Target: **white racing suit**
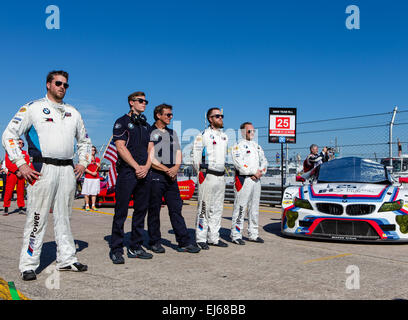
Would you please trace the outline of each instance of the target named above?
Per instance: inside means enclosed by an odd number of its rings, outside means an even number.
[[[214,244],[218,244],[219,238],[219,230],[221,226],[221,222],[225,192],[225,179],[224,175],[225,169],[225,161],[227,153],[228,137],[221,129],[215,130],[210,127],[195,138],[193,149],[193,163],[194,167],[199,174],[198,177],[199,182],[198,187],[198,206],[196,228],[196,242],[206,242]]]
[[[261,190],[261,183],[259,179],[255,181],[250,178],[260,170],[264,173],[266,172],[268,163],[265,157],[262,149],[255,141],[241,140],[238,144],[234,145],[232,151],[232,158],[236,171],[234,189],[235,197],[232,218],[231,236],[232,240],[242,239],[242,233],[246,212],[248,212],[248,237],[252,240],[256,240],[258,236],[259,205]]]
[[[43,240],[46,229],[49,211],[53,212],[55,239],[57,246],[57,268],[65,267],[78,261],[75,256],[76,249],[70,227],[70,218],[76,185],[76,180],[72,163],[74,152],[75,138],[77,143],[80,164],[86,168],[91,158],[91,142],[86,132],[80,113],[73,107],[65,103],[55,104],[46,97],[27,104],[20,108],[15,116],[8,125],[2,136],[2,143],[8,154],[11,161],[19,167],[26,163],[17,143],[18,138],[24,134],[28,143],[28,151],[33,160],[34,168],[42,174],[38,180],[27,188],[27,214],[19,267],[20,271],[36,270],[40,263],[40,257]],[[53,159],[54,164],[44,163],[44,158]]]

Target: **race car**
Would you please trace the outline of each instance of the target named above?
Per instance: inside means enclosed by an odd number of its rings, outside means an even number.
[[[373,161],[356,157],[345,157],[324,163],[296,179],[302,182],[302,186],[291,186],[285,189],[282,201],[282,208],[281,231],[283,235],[296,237],[325,239],[347,241],[368,241],[399,242],[408,241],[408,189],[403,185],[408,181],[401,177],[399,183],[393,180],[385,166]]]

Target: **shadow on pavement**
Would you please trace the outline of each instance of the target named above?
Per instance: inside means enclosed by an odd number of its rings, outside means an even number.
[[[263,229],[267,232],[280,236],[282,236],[281,233],[281,222],[277,222],[275,223],[271,223],[264,226]]]
[[[50,242],[47,242],[43,244],[40,258],[40,266],[37,268],[36,273],[38,274],[40,273],[56,260],[56,252],[57,248],[55,240]],[[80,240],[75,240],[75,244],[77,248],[76,252],[79,252],[88,247],[88,243]]]

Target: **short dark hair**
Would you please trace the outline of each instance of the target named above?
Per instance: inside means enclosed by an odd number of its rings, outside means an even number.
[[[157,116],[156,116],[159,112],[161,115],[164,109],[168,109],[172,110],[172,106],[164,103],[161,104],[155,107],[154,111],[153,112],[154,118],[157,122],[158,118]]]
[[[64,76],[67,80],[68,81],[69,76],[68,72],[61,70],[59,70],[57,71],[54,70],[49,72],[46,79],[46,83],[52,82],[52,79],[53,81],[55,75],[59,75]]]
[[[254,125],[250,122],[245,122],[241,124],[240,127],[241,130],[245,128],[246,125]]]
[[[207,113],[206,115],[208,122],[211,114],[214,110],[218,110],[221,111],[220,108],[216,107],[212,107],[214,108],[210,108],[207,112]]]
[[[128,101],[130,107],[130,103],[129,102],[132,100],[136,97],[144,96],[144,97],[146,96],[144,92],[140,91],[138,91],[131,93],[128,97]]]

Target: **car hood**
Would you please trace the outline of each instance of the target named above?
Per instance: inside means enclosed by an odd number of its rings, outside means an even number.
[[[387,197],[391,198],[393,194],[398,192],[398,188],[393,186],[387,185],[352,183],[321,183],[303,187],[303,194],[304,198],[314,201],[324,201],[337,200],[341,201],[345,199],[357,199],[369,201],[382,201]]]

